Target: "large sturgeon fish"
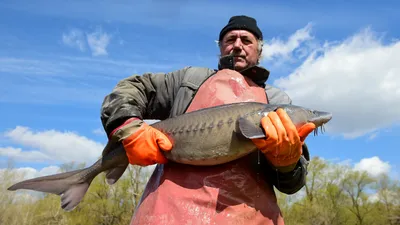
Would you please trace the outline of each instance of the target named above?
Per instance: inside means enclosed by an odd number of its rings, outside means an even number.
[[[223,164],[245,156],[257,150],[251,139],[256,138],[266,138],[261,125],[261,118],[270,112],[282,108],[287,112],[295,126],[299,127],[308,122],[316,124],[316,131],[333,118],[331,113],[312,110],[300,106],[290,105],[277,105],[252,102],[243,103],[235,103],[198,110],[151,124],[151,126],[161,131],[170,137],[173,142],[173,149],[168,152],[163,152],[167,159],[174,162],[198,166],[209,166]],[[101,158],[91,166],[83,169],[25,180],[10,186],[8,190],[26,189],[61,195],[61,206],[64,210],[69,211],[75,208],[83,198],[94,178],[101,172],[106,172],[107,184],[114,184],[122,175],[129,164],[128,159],[121,144],[109,140],[104,149]]]

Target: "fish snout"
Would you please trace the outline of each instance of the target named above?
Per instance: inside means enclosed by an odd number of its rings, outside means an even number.
[[[320,127],[329,122],[332,118],[332,113],[328,112],[314,110],[313,113],[313,117],[308,121],[313,123],[317,126],[315,127]]]

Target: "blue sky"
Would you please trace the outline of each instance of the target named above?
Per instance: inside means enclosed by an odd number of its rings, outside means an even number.
[[[313,4],[298,1],[284,4],[277,1],[253,1],[245,4],[241,1],[130,1],[34,1],[14,1],[2,0],[0,4],[0,81],[0,117],[4,119],[0,125],[0,168],[7,167],[7,158],[13,158],[16,167],[31,167],[37,170],[71,160],[93,162],[106,140],[101,128],[99,113],[102,100],[112,89],[119,80],[136,73],[153,72],[169,72],[189,65],[216,68],[218,49],[215,42],[221,29],[232,15],[245,14],[256,18],[265,38],[265,59],[261,64],[271,70],[270,83],[285,89],[296,103],[334,112],[334,117],[325,134],[307,139],[312,155],[339,162],[348,161],[355,165],[365,158],[370,158],[357,166],[378,171],[389,171],[394,177],[399,177],[400,158],[395,142],[400,134],[397,115],[400,111],[400,80],[394,74],[400,73],[400,67],[395,60],[400,54],[398,39],[400,35],[400,30],[396,29],[400,20],[399,5],[396,1],[355,1],[350,2],[340,1]]]

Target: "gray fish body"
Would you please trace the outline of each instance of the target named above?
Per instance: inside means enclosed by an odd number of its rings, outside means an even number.
[[[328,122],[332,117],[330,113],[315,111],[298,106],[290,105],[274,105],[251,102],[229,104],[195,111],[154,123],[151,126],[165,133],[173,142],[173,150],[163,153],[168,160],[185,164],[203,166],[217,165],[232,161],[254,152],[257,148],[250,139],[257,138],[266,138],[260,124],[262,117],[279,108],[283,108],[297,127],[309,122],[313,122],[317,128]],[[129,163],[122,145],[109,141],[104,149],[102,157],[90,167],[84,169],[26,180],[13,185],[8,190],[28,189],[61,195],[61,206],[64,210],[69,211],[76,207],[84,196],[93,179],[101,172],[106,172],[106,177],[108,184],[113,184],[121,177]]]
[[[173,140],[174,144],[173,151],[163,152],[169,160],[180,163],[194,165],[216,165],[225,163],[242,157],[258,149],[251,140],[253,138],[261,138],[265,137],[260,125],[262,117],[266,116],[269,112],[274,111],[279,107],[284,109],[297,127],[299,127],[309,121],[316,123],[317,127],[329,121],[330,117],[330,113],[318,112],[306,109],[302,107],[291,105],[274,105],[252,102],[247,102],[243,103],[236,103],[204,109],[189,113],[153,124],[152,126],[166,134]]]
[[[176,162],[185,164],[206,166],[222,164],[242,157],[256,150],[256,147],[251,140],[242,135],[239,125],[239,118],[247,118],[256,127],[260,126],[260,122],[263,111],[272,111],[275,107],[258,103],[242,103],[238,104],[231,104],[209,108],[189,113],[153,124],[153,127],[167,134],[173,141],[174,146],[172,151],[164,152],[163,153],[167,159]]]

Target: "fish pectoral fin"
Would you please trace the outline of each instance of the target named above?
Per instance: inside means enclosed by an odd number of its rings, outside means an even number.
[[[106,180],[107,184],[111,185],[117,182],[121,176],[122,176],[126,169],[129,164],[127,163],[128,164],[121,165],[117,167],[111,169],[107,171],[106,172]]]
[[[239,129],[243,136],[250,139],[265,138],[266,136],[262,128],[256,126],[251,122],[247,119],[242,117],[238,119]]]

